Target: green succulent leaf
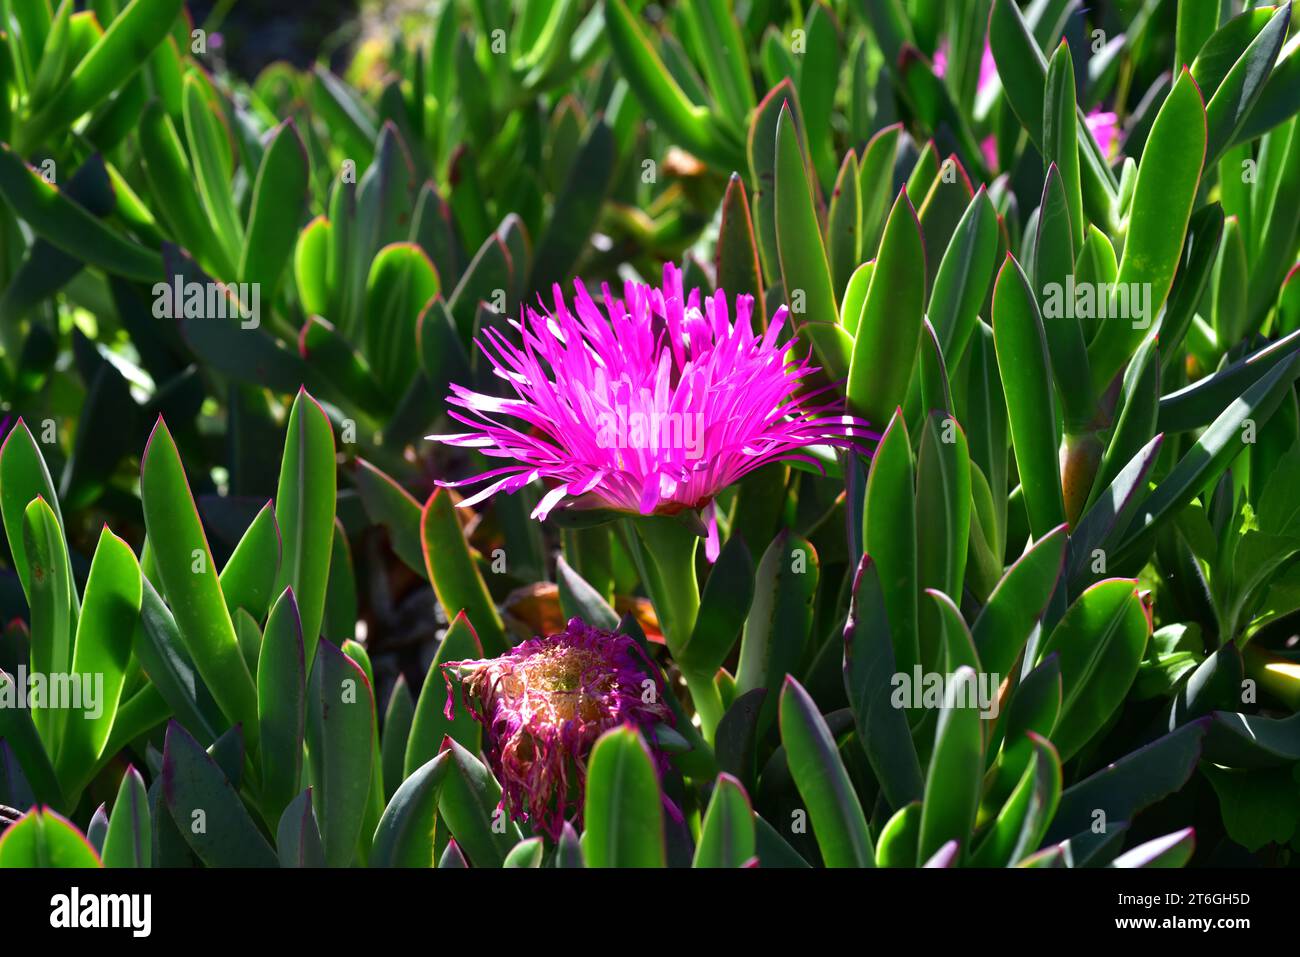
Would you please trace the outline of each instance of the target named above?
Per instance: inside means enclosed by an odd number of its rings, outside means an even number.
[[[143,868],[152,866],[151,836],[152,825],[146,789],[141,775],[134,767],[128,766],[121,783],[111,812],[102,850],[103,866],[113,868]]]
[[[210,867],[274,867],[279,864],[276,855],[258,829],[236,790],[218,764],[186,731],[173,721],[168,726],[161,769],[162,791],[167,810],[181,836],[200,860]]]
[[[94,848],[74,825],[58,814],[47,809],[33,808],[0,836],[0,868],[93,868],[101,866],[99,857]]]
[[[780,730],[789,763],[790,773],[806,805],[810,822],[828,867],[873,867],[875,862],[875,851],[861,804],[853,788],[828,727],[812,698],[793,678],[787,677],[780,695]]]
[[[256,691],[253,678],[243,658],[199,516],[189,489],[179,451],[163,420],[158,420],[141,463],[141,496],[146,527],[161,583],[187,651],[228,721],[242,725],[251,752],[256,750],[257,720]]]
[[[320,642],[308,683],[306,737],[315,809],[321,828],[327,866],[347,867],[356,853],[371,785],[375,713],[371,685],[362,668],[330,642]]]

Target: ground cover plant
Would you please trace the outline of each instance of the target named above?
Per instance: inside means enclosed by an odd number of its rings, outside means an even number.
[[[180,0],[0,1],[0,866],[847,867],[1294,865],[1300,845],[1300,121],[1300,46],[1290,2],[999,0],[449,2],[387,12],[343,54],[239,76],[220,16],[197,20]]]

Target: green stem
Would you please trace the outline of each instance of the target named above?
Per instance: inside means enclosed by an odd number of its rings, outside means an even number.
[[[676,657],[685,646],[692,633],[699,607],[699,592],[694,569],[694,557],[699,538],[673,519],[665,516],[649,516],[635,521],[634,527],[643,549],[643,577],[670,652]]]
[[[716,730],[724,711],[722,699],[712,675],[694,670],[682,670],[697,713],[700,717],[701,729],[706,742],[711,746],[714,742]]]
[[[699,610],[700,596],[695,571],[695,554],[700,540],[693,532],[673,518],[665,516],[646,516],[632,522],[636,540],[641,545],[638,564],[670,653],[680,662],[680,655],[691,637]],[[723,709],[720,695],[711,675],[698,670],[682,669],[706,740],[711,744]]]

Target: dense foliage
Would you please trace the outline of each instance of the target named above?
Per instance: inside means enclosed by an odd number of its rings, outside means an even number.
[[[0,821],[0,865],[139,866],[1180,866],[1186,862],[1292,864],[1300,847],[1300,279],[1300,46],[1290,7],[1188,0],[961,0],[740,0],[534,0],[436,4],[359,43],[343,73],[273,64],[249,82],[226,70],[231,42],[169,0],[0,0]],[[613,458],[592,417],[621,403],[687,417],[671,449],[620,440]],[[458,483],[495,469],[500,485],[465,499]]]

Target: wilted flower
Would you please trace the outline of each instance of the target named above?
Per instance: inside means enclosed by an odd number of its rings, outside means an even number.
[[[539,478],[553,483],[532,514],[542,520],[561,502],[649,515],[700,509],[709,531],[709,556],[716,557],[717,539],[713,497],[748,472],[775,460],[799,459],[818,464],[803,448],[812,444],[856,448],[879,435],[844,413],[841,399],[825,395],[833,387],[812,388],[804,382],[818,368],[791,355],[797,339],[777,343],[788,313],[783,306],[762,334],[751,329],[752,296],[737,296],[733,323],[725,293],[684,295],[681,271],[667,263],[661,288],[629,281],[620,300],[604,285],[604,313],[578,280],[572,312],[555,285],[553,313],[525,309],[525,320],[511,323],[522,335],[522,349],[491,328],[477,344],[518,397],[497,399],[454,384],[448,403],[466,411],[449,413],[475,431],[429,438],[453,445],[480,449],[486,456],[510,460],[510,464],[450,485],[496,480],[460,504],[469,506],[499,491],[512,492]],[[521,420],[517,427],[499,421],[499,415]]]
[[[639,646],[628,636],[595,628],[573,617],[562,633],[529,639],[498,658],[452,662],[442,666],[448,687],[447,718],[454,716],[455,700],[452,676],[460,678],[464,705],[485,730],[485,753],[503,789],[503,803],[514,819],[524,819],[557,839],[571,807],[581,808],[589,754],[597,739],[606,731],[628,723],[641,729],[661,774],[667,767],[666,757],[654,746],[653,726],[672,722],[672,713],[663,702],[664,691],[656,669],[650,666]]]

